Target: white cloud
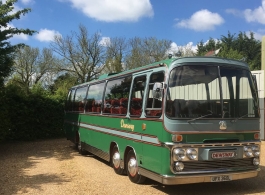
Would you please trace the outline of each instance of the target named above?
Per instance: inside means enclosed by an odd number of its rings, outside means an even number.
[[[57,36],[61,36],[61,35],[58,31],[45,29],[41,29],[38,34],[35,35],[35,38],[40,41],[42,42],[46,42],[53,41],[54,39],[55,34]]]
[[[192,15],[189,19],[186,19],[182,20],[179,22],[177,24],[178,27],[191,29],[197,31],[205,31],[214,30],[216,26],[221,25],[223,22],[224,24],[224,19],[217,13],[213,13],[205,9],[203,10],[198,11]]]
[[[249,32],[251,31],[246,32],[247,36],[251,37],[250,36],[250,33],[253,32],[254,34],[254,38],[261,41],[263,36],[265,35],[265,29],[259,29],[257,32],[253,31]]]
[[[102,38],[99,44],[106,47],[106,46],[110,45],[111,41],[110,42],[110,37],[102,37]]]
[[[193,42],[189,42],[188,44],[184,45],[180,45],[180,46],[178,45],[174,42],[172,42],[170,48],[166,53],[167,54],[171,54],[175,55],[179,51],[183,54],[181,55],[188,56],[193,56],[197,51],[197,45],[193,45]]]
[[[32,0],[22,0],[20,1],[24,4],[29,4],[35,2]]]
[[[153,9],[150,0],[67,0],[70,1],[75,8],[82,11],[83,13],[89,17],[94,18],[97,20],[102,21],[110,22],[125,21],[137,21],[142,17],[152,17],[154,13],[153,14]],[[58,1],[65,2],[61,0],[60,0]]]
[[[247,9],[244,11],[244,15],[247,22],[257,22],[263,24],[265,24],[265,0],[262,0],[262,5],[257,8],[253,10],[249,9]]]
[[[236,16],[242,17],[243,16],[244,17],[243,13],[242,12],[242,11],[235,9],[226,9],[226,11],[225,9],[226,13],[235,15]]]
[[[14,35],[13,38],[15,39],[28,40],[29,36],[24,34],[20,34],[18,35]]]

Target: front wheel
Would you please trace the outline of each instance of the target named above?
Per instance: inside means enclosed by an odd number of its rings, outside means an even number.
[[[127,165],[126,167],[128,176],[130,180],[134,183],[139,184],[144,182],[146,178],[146,177],[143,176],[139,174],[138,169],[138,165],[137,160],[135,154],[132,150],[130,150],[127,156],[127,157],[126,161]]]

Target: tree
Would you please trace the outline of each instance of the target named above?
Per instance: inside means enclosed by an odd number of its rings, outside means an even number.
[[[24,44],[11,45],[8,41],[8,39],[12,38],[14,34],[15,35],[18,34],[22,34],[33,35],[36,31],[31,30],[27,29],[20,29],[13,27],[12,28],[9,24],[11,21],[20,19],[21,16],[26,14],[31,11],[29,8],[27,8],[14,12],[13,13],[14,8],[14,4],[18,1],[16,0],[7,0],[4,4],[1,0],[0,3],[0,85],[2,85],[5,77],[7,77],[10,73],[12,69],[13,63],[13,55],[15,51],[17,48],[22,46]]]
[[[85,26],[81,25],[80,24],[78,33],[74,32],[73,31],[71,35],[64,38],[60,36],[55,36],[54,40],[51,44],[51,49],[63,58],[64,62],[59,70],[64,71],[73,74],[78,78],[81,83],[89,81],[95,78],[101,72],[104,61],[105,47],[100,43],[101,39],[100,33],[96,33],[90,36],[89,35],[87,30]]]
[[[56,58],[55,58],[51,49],[45,48],[43,48],[41,52],[40,52],[38,48],[32,48],[28,46],[24,46],[24,47],[17,49],[16,53],[15,54],[14,69],[13,76],[13,81],[18,84],[28,93],[29,93],[30,86],[31,87],[41,81],[42,81],[41,85],[44,85],[50,81],[46,80],[50,77],[48,76],[53,76],[57,73],[56,70]]]
[[[119,72],[123,71],[123,60],[125,53],[127,49],[127,45],[128,45],[125,38],[120,38],[116,37],[114,38],[110,38],[110,42],[108,43],[106,43],[106,60],[103,71],[107,73]]]
[[[215,50],[220,49],[220,51],[217,55],[217,56],[239,60],[243,60],[249,64],[251,70],[257,70],[261,68],[261,43],[260,41],[255,39],[254,37],[254,33],[252,31],[248,36],[245,32],[241,32],[237,35],[229,32],[227,36],[222,35],[220,40],[215,41],[215,40],[211,38],[208,42],[204,44],[202,41],[197,44],[197,55],[200,56],[205,55],[207,52]]]
[[[228,35],[226,36],[222,35],[220,41],[221,39],[221,43],[224,47],[225,44],[226,49],[229,50],[232,48],[233,49],[235,49],[235,42],[236,38],[234,33],[233,35],[229,32],[231,31],[228,31]]]
[[[254,33],[252,32],[248,35],[244,32],[240,32],[234,42],[234,49],[238,50],[244,56],[245,60],[249,65],[251,70],[260,70],[261,68],[261,43],[260,41],[255,39],[254,37]]]
[[[57,77],[53,84],[49,86],[51,93],[57,98],[61,99],[65,99],[70,88],[75,85],[77,84],[77,78],[72,75],[71,75],[68,73],[64,74],[63,74]]]
[[[137,37],[130,39],[129,42],[130,51],[126,57],[125,62],[127,70],[128,69],[139,67],[165,59],[167,57],[166,54],[167,52],[170,48],[172,42],[168,40],[163,39],[161,40],[157,40],[159,39],[153,37],[147,38],[142,39],[138,37]]]
[[[205,43],[201,40],[197,45],[197,56],[204,56],[207,52],[214,51],[220,48],[221,47],[221,43],[220,40],[211,38]]]
[[[230,47],[229,49],[228,46],[224,45],[222,48],[222,50],[218,53],[218,57],[226,58],[230,59],[243,60],[244,58],[244,57],[239,51],[235,50],[234,49]]]

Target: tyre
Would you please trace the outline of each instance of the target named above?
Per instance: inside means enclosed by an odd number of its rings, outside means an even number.
[[[116,174],[122,175],[124,172],[124,171],[120,166],[121,162],[121,158],[117,145],[115,145],[112,150],[111,164]]]
[[[126,166],[127,164],[126,169],[127,173],[130,180],[131,181],[134,183],[139,184],[144,182],[146,178],[146,177],[143,176],[139,174],[138,169],[138,165],[137,160],[135,154],[133,150],[130,150],[127,156],[126,161]]]
[[[79,133],[78,137],[79,135],[78,144],[78,148],[77,146],[79,154],[84,155],[86,155],[88,152],[85,150],[84,149],[82,146],[81,141],[80,133]]]
[[[79,133],[76,133],[76,135],[74,141],[74,149],[77,150],[78,150],[79,140]]]

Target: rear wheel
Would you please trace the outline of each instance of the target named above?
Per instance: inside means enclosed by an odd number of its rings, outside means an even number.
[[[81,141],[80,133],[77,135],[79,136],[78,139],[78,145],[77,149],[78,147],[78,152],[82,155],[86,155],[88,152],[85,150],[84,149],[82,146]]]
[[[79,134],[77,131],[74,139],[74,149],[78,150],[79,140]]]
[[[130,150],[127,156],[126,163],[127,164],[126,168],[129,179],[134,183],[135,183],[139,184],[144,182],[146,179],[147,178],[139,174],[138,169],[138,165],[136,157],[134,152],[132,151],[134,150]]]
[[[112,162],[111,161],[112,165],[112,166],[115,172],[115,173],[120,175],[123,174],[124,170],[120,167],[121,161],[121,157],[117,146],[116,144],[113,148],[112,153],[112,160],[111,158]]]

